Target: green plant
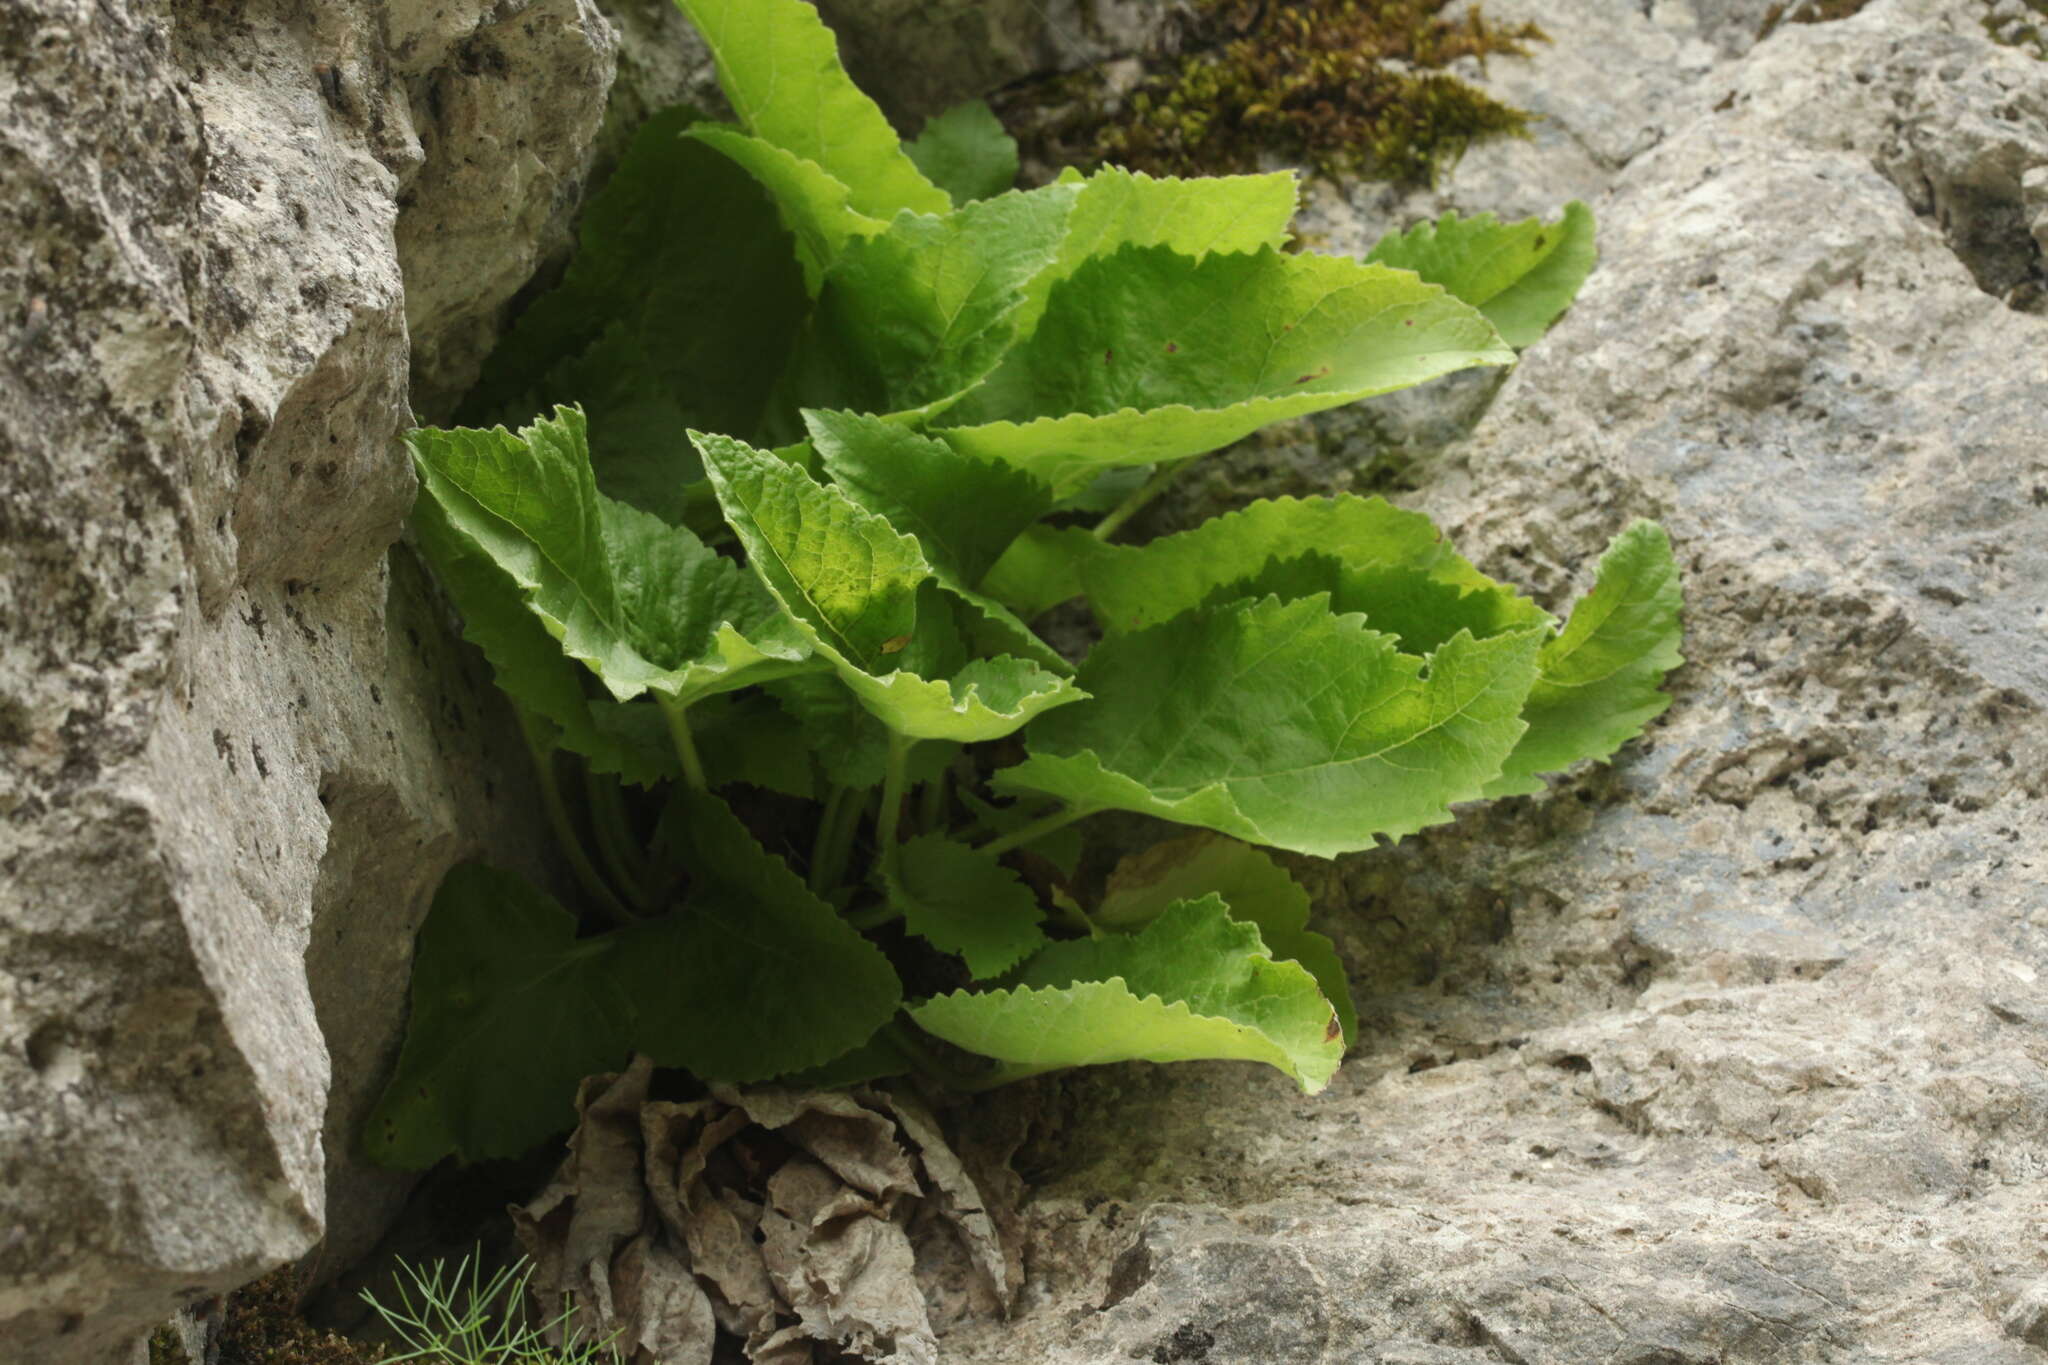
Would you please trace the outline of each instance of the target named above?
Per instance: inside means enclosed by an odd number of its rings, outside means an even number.
[[[367,1288],[361,1296],[403,1344],[404,1354],[384,1356],[382,1365],[564,1365],[617,1365],[619,1356],[609,1343],[584,1340],[576,1328],[574,1307],[543,1323],[529,1322],[524,1294],[534,1268],[524,1261],[500,1269],[487,1279],[483,1278],[480,1254],[465,1258],[451,1270],[444,1260],[423,1268],[399,1261],[396,1284],[397,1305],[385,1305]]]
[[[415,431],[416,535],[517,708],[551,816],[585,893],[582,919],[510,873],[472,864],[449,874],[421,930],[407,1042],[365,1138],[370,1156],[398,1166],[507,1155],[567,1126],[577,1081],[637,1051],[710,1080],[835,1085],[916,1070],[970,1090],[1072,1065],[1129,1059],[1250,1058],[1320,1090],[1356,1026],[1332,945],[1307,928],[1308,898],[1261,845],[1327,858],[1449,820],[1455,802],[1541,790],[1543,774],[1609,755],[1667,704],[1657,685],[1677,660],[1677,575],[1664,533],[1646,521],[1623,531],[1565,624],[1474,568],[1422,516],[1358,496],[1267,501],[1136,547],[1112,538],[1187,462],[1272,422],[1512,358],[1566,307],[1592,263],[1591,215],[1576,204],[1556,223],[1449,218],[1383,242],[1372,263],[1282,252],[1296,191],[1288,174],[1163,181],[1115,170],[988,198],[1015,154],[981,114],[953,117],[907,150],[838,68],[831,38],[802,0],[681,0],[710,42],[741,127],[656,118],[588,213],[576,261],[511,331],[467,414],[479,424],[578,399],[522,426]],[[1079,820],[1130,811],[1210,831],[1127,856],[1106,882],[1083,868]],[[1103,636],[1076,666],[1030,626],[1044,609],[1078,598]]]

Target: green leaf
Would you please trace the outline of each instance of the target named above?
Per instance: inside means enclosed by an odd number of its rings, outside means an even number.
[[[698,124],[687,134],[724,154],[751,174],[774,199],[782,222],[793,236],[802,262],[807,291],[814,298],[819,291],[825,274],[850,241],[881,234],[888,224],[852,209],[850,189],[821,166],[784,148],[726,125]]]
[[[650,751],[607,726],[600,706],[587,699],[583,680],[588,674],[562,652],[561,646],[526,605],[519,583],[473,542],[456,530],[430,489],[416,502],[412,522],[416,544],[462,615],[464,637],[484,651],[499,687],[524,711],[546,723],[556,743],[586,756],[600,772],[612,773],[644,786],[668,776],[672,753],[664,735],[660,748]]]
[[[1275,559],[1251,578],[1215,588],[1202,605],[1219,606],[1242,598],[1275,595],[1287,601],[1320,593],[1328,594],[1333,612],[1362,614],[1373,629],[1395,635],[1404,654],[1429,654],[1462,629],[1483,640],[1511,629],[1552,624],[1546,613],[1505,585],[1469,590],[1431,577],[1426,571],[1406,565],[1353,568],[1328,555],[1311,552],[1288,559]]]
[[[1211,828],[1249,841],[1324,856],[1357,850],[1450,819],[1452,803],[1478,798],[1525,730],[1518,714],[1534,680],[1541,630],[1516,631],[1480,641],[1461,631],[1426,660],[1400,653],[1393,637],[1369,631],[1360,615],[1334,616],[1319,595],[1285,603],[1273,598],[1184,614],[1163,626],[1103,641],[1083,664],[1079,681],[1096,698],[1032,726],[1027,762],[996,774],[998,787],[1058,797],[1084,809],[1121,808]]]
[[[982,581],[983,590],[1027,619],[1032,617],[1084,593],[1084,564],[1105,546],[1103,542],[1085,528],[1034,525],[1012,543]]]
[[[1010,834],[1030,824],[1049,812],[1043,804],[1023,800],[1000,806],[984,800],[964,786],[956,792],[957,799],[975,818],[974,833],[998,836]],[[1046,861],[1070,882],[1074,879],[1086,845],[1084,830],[1077,824],[1068,824],[1034,840],[1018,850]]]
[[[1213,451],[1273,421],[1334,407],[1473,366],[1511,363],[1514,356],[1479,312],[1409,273],[1338,258],[1280,253],[1213,254],[1198,261],[1159,247],[1126,249],[1087,261],[1052,290],[1044,315],[1030,339],[1009,352],[1000,371],[946,414],[946,428],[934,433],[968,454],[1009,461],[1066,490],[1078,486],[1104,467],[1155,463]]]
[[[562,746],[582,754],[594,773],[614,775],[623,781],[643,787],[682,777],[682,770],[667,721],[651,697],[623,703],[606,698],[590,700],[588,710],[605,747],[593,751],[564,738]],[[583,673],[555,647],[565,666],[578,673]]]
[[[899,877],[889,887],[891,903],[902,910],[906,927],[945,951],[961,956],[975,980],[1000,975],[1047,943],[1038,926],[1044,914],[1035,894],[999,860],[940,835],[927,834],[911,839],[900,848]]]
[[[1132,1060],[1236,1059],[1264,1062],[1291,1076],[1307,1094],[1322,1090],[1340,1063],[1343,1047],[1342,1025],[1306,970],[1292,962],[1273,962],[1254,927],[1231,921],[1219,897],[1177,903],[1134,936],[1114,934],[1052,945],[1026,965],[1019,985],[1005,990],[941,995],[910,1008],[918,1025],[956,1046],[1018,1066],[1044,1069]]]
[[[1394,507],[1381,498],[1337,497],[1265,500],[1139,547],[1099,544],[1082,559],[1079,576],[1104,630],[1113,634],[1149,628],[1196,606],[1271,593],[1291,599],[1329,591],[1335,612],[1364,612],[1370,627],[1402,637],[1404,653],[1425,654],[1463,627],[1482,639],[1508,629],[1552,624],[1552,618],[1526,599],[1486,576],[1454,552],[1426,516]]]
[[[765,693],[750,692],[709,697],[691,706],[688,721],[709,784],[714,790],[734,781],[808,800],[819,796],[812,747],[797,719]],[[665,720],[654,707],[646,707],[654,724],[663,728],[663,740],[667,739]],[[800,681],[816,681],[837,689],[837,683],[825,674],[811,674]]]
[[[868,1042],[819,1066],[791,1073],[774,1080],[778,1087],[794,1090],[824,1090],[843,1089],[877,1080],[903,1075],[915,1070],[915,1064],[895,1042],[888,1029],[876,1033]]]
[[[972,609],[965,624],[976,652],[1013,654],[1058,675],[1072,674],[1071,666],[998,601],[973,588],[1016,536],[1052,508],[1051,489],[1030,476],[998,462],[977,460],[888,420],[856,413],[806,411],[805,419],[822,464],[839,490],[913,539],[938,582]]]
[[[804,638],[748,576],[683,530],[598,493],[592,478],[581,412],[560,409],[519,432],[421,429],[407,436],[423,486],[449,533],[463,538],[493,562],[517,587],[531,611],[568,656],[581,662],[622,702],[651,690],[680,702],[809,667]]]
[[[1487,787],[1487,796],[1531,794],[1543,790],[1542,774],[1561,771],[1580,759],[1606,759],[1670,705],[1670,697],[1658,689],[1666,673],[1680,664],[1682,591],[1668,535],[1655,523],[1639,519],[1617,536],[1599,562],[1595,588],[1574,607],[1562,633],[1545,644],[1538,658],[1540,673],[1523,713],[1530,728],[1508,759],[1504,772]]]
[[[940,411],[992,371],[1015,340],[1015,321],[1027,285],[1055,259],[1078,191],[1070,186],[1052,186],[968,204],[941,217],[901,215],[880,235],[849,242],[830,271],[792,363],[790,384],[809,406],[910,415]]]
[[[752,569],[863,704],[893,729],[912,738],[969,742],[1008,735],[1038,713],[1084,696],[1072,683],[1027,660],[1005,657],[967,661],[960,615],[975,610],[942,590],[915,542],[835,488],[817,483],[801,469],[729,438],[698,434],[697,439],[725,514],[747,550]]]
[[[905,670],[882,678],[842,676],[867,708],[900,734],[917,739],[938,739],[966,743],[1002,738],[1045,711],[1087,697],[1071,680],[1048,672],[1029,660],[1001,656],[969,662],[945,681],[925,679]]]
[[[552,1134],[573,1127],[576,1087],[586,1075],[616,1068],[632,1047],[632,1003],[609,977],[607,940],[577,941],[575,917],[516,875],[474,863],[452,868],[437,892],[419,937],[411,986],[411,1010],[397,1067],[367,1123],[361,1146],[368,1161],[395,1169],[419,1170],[452,1153],[465,1162],[516,1156]]]
[[[1197,260],[1211,253],[1248,253],[1285,246],[1300,192],[1295,171],[1193,178],[1162,178],[1106,166],[1084,178],[1084,192],[1075,211],[1071,235],[1061,254],[1065,266],[1127,246],[1164,247]]]
[[[726,98],[750,133],[813,162],[851,190],[853,209],[886,222],[905,209],[921,214],[942,214],[951,206],[947,196],[919,172],[878,107],[850,81],[839,63],[837,42],[813,5],[799,0],[677,0],[709,45]]]
[[[612,566],[622,620],[630,642],[641,655],[667,671],[664,678],[648,682],[651,690],[686,701],[762,681],[803,668],[810,652],[800,632],[740,566],[711,550],[689,533],[625,504],[607,501],[601,504],[607,556]]]
[[[868,711],[834,673],[800,675],[768,682],[763,689],[799,728],[829,782],[836,786],[867,788],[878,786],[884,780],[889,731],[884,723]]]
[[[1106,166],[1085,177],[1071,167],[1062,173],[1059,183],[1083,186],[1056,264],[1032,283],[1018,331],[1027,335],[1034,329],[1054,285],[1071,276],[1084,261],[1128,246],[1164,247],[1196,260],[1213,252],[1241,253],[1284,246],[1298,201],[1298,185],[1294,172],[1189,179],[1163,178]]]
[[[684,1066],[705,1080],[748,1083],[825,1063],[863,1044],[894,1015],[901,999],[899,983],[885,956],[807,889],[783,861],[765,851],[718,796],[682,790],[657,831],[657,843],[671,842],[693,878],[689,901],[674,915],[615,933],[614,964],[619,987],[639,1008],[634,1045],[664,1065]]]
[[[598,440],[593,455],[601,488],[673,521],[680,521],[683,489],[702,476],[686,433],[692,424],[754,438],[768,420],[770,404],[809,307],[790,237],[777,224],[775,205],[748,174],[719,152],[681,135],[693,113],[679,108],[656,115],[639,131],[613,176],[585,208],[576,252],[561,283],[523,312],[487,362],[481,380],[458,414],[463,425],[517,424],[558,404],[577,403],[592,415]]]
[[[1052,509],[1052,490],[1041,480],[1001,462],[964,457],[947,444],[884,419],[848,412],[806,410],[803,415],[813,446],[832,481],[860,506],[887,518],[891,525],[915,539],[926,562],[953,585],[968,589],[980,582],[1015,538]]]
[[[947,192],[956,206],[1001,194],[1014,186],[1019,167],[1018,147],[985,101],[977,99],[960,104],[928,120],[918,138],[905,146],[906,153],[924,175]]]
[[[1576,199],[1566,206],[1562,219],[1549,223],[1537,217],[1503,225],[1490,213],[1463,219],[1451,211],[1440,219],[1382,239],[1366,256],[1368,261],[1416,272],[1423,280],[1440,285],[1486,314],[1509,344],[1519,350],[1533,344],[1570,305],[1596,261],[1594,219],[1586,205]]]
[[[672,525],[686,524],[692,488],[702,488],[703,466],[686,439],[690,423],[684,400],[650,368],[644,343],[627,320],[610,326],[586,351],[563,359],[539,384],[515,403],[503,405],[502,422],[523,423],[555,402],[574,402],[583,412],[597,414],[597,429],[589,435],[591,465],[603,494],[651,513]],[[500,415],[479,416],[469,425],[481,427],[499,423]]]
[[[1307,928],[1311,908],[1308,894],[1270,855],[1242,843],[1201,831],[1164,842],[1124,858],[1112,873],[1093,921],[1104,928],[1131,929],[1151,922],[1177,902],[1213,893],[1224,899],[1233,920],[1255,926],[1275,959],[1296,961],[1309,971],[1339,1015],[1347,1045],[1356,1040],[1357,1022],[1346,973],[1330,939]]]

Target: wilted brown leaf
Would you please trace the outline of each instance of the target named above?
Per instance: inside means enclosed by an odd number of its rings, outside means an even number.
[[[719,1328],[742,1340],[756,1365],[812,1365],[819,1353],[892,1365],[937,1365],[937,1342],[918,1277],[920,1261],[912,1233],[935,1221],[948,1227],[989,1304],[1006,1311],[1015,1277],[981,1193],[929,1114],[912,1099],[869,1087],[843,1093],[717,1088],[705,1099],[681,1103],[646,1100],[651,1065],[643,1057],[622,1075],[591,1078],[584,1086],[569,1157],[541,1195],[513,1218],[535,1267],[534,1289],[559,1304],[572,1295],[599,1336],[615,1332],[632,1365],[709,1365]]]

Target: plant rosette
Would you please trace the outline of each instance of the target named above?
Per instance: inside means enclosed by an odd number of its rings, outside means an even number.
[[[711,48],[737,123],[656,115],[586,211],[576,258],[499,345],[457,428],[413,431],[417,540],[516,709],[579,899],[570,907],[505,871],[469,864],[448,874],[421,929],[403,1054],[364,1137],[370,1157],[396,1167],[514,1155],[572,1124],[577,1083],[638,1053],[711,1082],[847,1085],[911,1071],[968,1090],[1081,1064],[1219,1058],[1263,1062],[1313,1093],[1329,1083],[1356,1023],[1332,944],[1308,928],[1308,897],[1265,849],[1332,858],[1450,820],[1462,802],[1541,791],[1546,775],[1611,755],[1669,703],[1659,684],[1679,661],[1679,583],[1668,539],[1648,521],[1624,529],[1563,621],[1456,555],[1428,519],[1371,497],[1270,499],[1138,546],[1113,538],[1183,467],[1266,425],[1477,366],[1508,365],[1565,310],[1594,261],[1591,213],[1574,203],[1556,221],[1447,216],[1381,242],[1364,261],[1285,251],[1297,194],[1290,174],[1160,180],[1111,168],[1015,191],[1016,151],[983,107],[952,111],[907,146],[842,71],[833,38],[804,0],[681,0]],[[1112,810],[1155,816],[1192,833],[1126,856],[1105,885],[1076,870],[1087,816]],[[1094,614],[1101,641],[1072,661],[1032,628],[1046,608],[1076,600]]]

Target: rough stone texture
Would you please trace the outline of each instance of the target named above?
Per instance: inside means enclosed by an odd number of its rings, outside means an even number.
[[[615,71],[616,38],[593,0],[469,0],[448,4],[401,0],[380,9],[400,98],[390,99],[394,119],[411,109],[418,146],[402,148],[398,168],[403,183],[395,235],[413,341],[414,407],[439,414],[468,388],[501,331],[507,303],[543,260],[566,245],[593,139]]]
[[[820,0],[819,10],[839,38],[842,60],[860,87],[874,97],[905,135],[915,135],[925,119],[964,100],[981,97],[1012,83],[1156,51],[1174,35],[1192,0]],[[648,113],[684,102],[727,117],[708,52],[673,0],[597,0],[620,35],[618,70],[597,163],[601,173]]]
[[[820,0],[819,10],[840,35],[843,59],[854,78],[877,99],[901,129],[913,135],[925,119],[963,100],[980,97],[1011,83],[1155,51],[1191,6],[1188,0]]]
[[[617,72],[609,96],[591,169],[594,184],[609,174],[636,130],[654,113],[678,104],[690,105],[715,118],[730,119],[731,113],[718,86],[715,67],[708,48],[674,0],[600,0],[600,6],[619,37]]]
[[[2048,800],[2048,322],[2037,311],[2048,144],[2048,63],[1988,41],[1970,0],[1877,0],[1852,19],[1786,26],[1750,47],[1743,5],[1557,3],[1489,3],[1494,19],[1536,18],[1558,40],[1529,63],[1495,62],[1488,80],[1545,116],[1533,143],[1476,150],[1434,196],[1324,195],[1308,224],[1341,248],[1444,205],[1528,213],[1582,194],[1601,216],[1603,261],[1574,310],[1506,381],[1283,434],[1233,455],[1160,512],[1162,525],[1238,494],[1384,477],[1379,439],[1444,450],[1402,467],[1408,493],[1490,569],[1560,602],[1627,517],[1653,514],[1671,529],[1687,573],[1689,658],[1672,712],[1617,764],[1373,855],[1301,868],[1353,969],[1365,1021],[1361,1046],[1326,1096],[1304,1101],[1279,1080],[1238,1067],[1120,1068],[1011,1100],[1044,1109],[1027,1160],[1028,1303],[1015,1323],[955,1325],[944,1358],[965,1362],[1634,1362],[1898,1361],[2013,1365],[2048,1360]]]
[[[359,1243],[393,1192],[349,1166],[347,1136],[396,1038],[412,934],[442,868],[524,817],[509,729],[409,561],[386,562],[413,490],[395,435],[406,424],[408,354],[418,352],[427,388],[456,383],[485,329],[566,216],[609,75],[610,30],[580,1],[211,5],[200,0],[18,0],[0,16],[0,533],[0,1348],[8,1362],[108,1362],[171,1310],[301,1254],[329,1227]]]

